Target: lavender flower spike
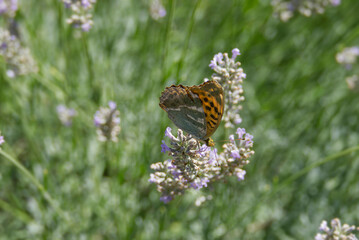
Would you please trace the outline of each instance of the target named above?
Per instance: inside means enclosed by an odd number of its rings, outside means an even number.
[[[211,184],[232,175],[237,176],[238,180],[243,180],[246,173],[243,167],[250,162],[248,159],[255,153],[252,150],[253,142],[250,134],[244,134],[238,142],[233,140],[229,143],[223,145],[224,152],[217,154],[217,149],[212,149],[206,146],[200,146],[197,140],[190,135],[184,135],[180,128],[177,132],[177,137],[173,136],[169,128],[167,128],[166,134],[171,140],[169,148],[163,140],[162,142],[162,152],[167,152],[171,159],[164,162],[159,162],[151,165],[151,168],[156,171],[150,175],[149,182],[157,184],[157,189],[162,195],[161,200],[166,203],[173,199],[178,195],[184,194],[187,189],[192,188],[198,190],[207,187]],[[246,132],[243,128],[242,132]]]
[[[226,128],[233,128],[237,126],[242,120],[239,113],[242,108],[240,104],[244,99],[243,93],[243,89],[242,85],[243,81],[246,77],[246,75],[241,67],[240,68],[241,63],[235,61],[236,57],[240,54],[239,48],[232,49],[232,56],[233,57],[229,58],[227,53],[219,53],[215,55],[209,66],[216,72],[212,76],[212,80],[219,82],[222,86],[224,90],[225,101],[225,111],[223,116],[223,120]]]
[[[102,107],[95,113],[94,118],[94,124],[97,128],[97,132],[98,138],[101,141],[107,141],[111,140],[111,141],[115,142],[119,141],[117,137],[120,132],[121,128],[119,124],[120,124],[120,119],[119,115],[120,113],[116,108],[116,103],[115,103],[111,101],[108,103],[109,107],[110,108],[104,108]]]
[[[320,14],[324,13],[326,7],[330,5],[334,6],[338,6],[341,1],[339,0],[300,0],[302,1],[294,0],[272,0],[271,4],[273,7],[275,16],[280,18],[281,21],[285,22],[294,16],[294,12],[298,12],[306,17],[310,17],[314,14]]]
[[[38,69],[37,65],[32,56],[29,49],[22,47],[19,40],[15,36],[11,35],[9,31],[4,29],[0,29],[0,54],[4,59],[6,63],[7,69],[6,73],[8,77],[13,78],[22,75],[26,75],[32,73],[37,73]]]
[[[61,123],[65,125],[66,126],[71,126],[73,117],[77,115],[77,113],[74,109],[70,108],[68,108],[64,105],[58,105],[56,109],[57,110],[58,118],[60,119]]]
[[[63,4],[64,3],[65,7],[71,9],[72,13],[71,17],[67,19],[67,23],[71,25],[76,28],[81,28],[82,31],[87,32],[90,30],[93,24],[91,11],[96,2],[96,0],[62,0]]]
[[[359,227],[357,228],[353,225],[354,226],[350,226],[347,224],[341,224],[340,219],[336,218],[331,221],[331,228],[328,227],[327,222],[328,221],[322,221],[319,228],[320,233],[319,233],[315,236],[315,240],[334,240],[341,239],[354,240],[358,240],[354,234],[352,232],[356,230],[359,231]]]

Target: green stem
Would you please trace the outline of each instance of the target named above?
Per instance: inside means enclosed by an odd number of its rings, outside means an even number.
[[[0,208],[8,212],[9,212],[15,216],[16,216],[24,222],[27,223],[29,223],[34,220],[26,213],[20,210],[13,207],[9,204],[1,199],[0,200]]]
[[[8,160],[18,168],[32,183],[36,186],[43,196],[49,203],[58,215],[67,221],[68,221],[68,219],[65,214],[57,205],[54,200],[39,181],[22,165],[19,161],[12,157],[1,149],[0,148],[0,153],[4,158]]]
[[[176,76],[176,81],[178,85],[180,81],[179,78],[180,72],[182,69],[184,61],[185,60],[191,36],[195,20],[195,14],[201,2],[201,0],[197,0],[197,1],[192,12],[190,23],[188,27],[188,31],[186,37],[185,43],[178,66]]]
[[[82,43],[84,50],[86,59],[86,63],[87,69],[89,76],[89,89],[93,90],[92,91],[92,99],[95,100],[96,103],[98,103],[98,94],[96,89],[97,89],[94,84],[94,76],[93,61],[90,54],[86,33],[82,33],[81,37],[83,44]]]
[[[169,0],[170,8],[169,16],[166,28],[165,34],[164,45],[164,49],[162,57],[161,65],[162,73],[162,81],[160,82],[164,83],[166,79],[166,76],[165,65],[168,49],[170,34],[173,22],[175,7],[176,0]]]

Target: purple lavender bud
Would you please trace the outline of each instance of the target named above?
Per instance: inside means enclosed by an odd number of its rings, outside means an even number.
[[[160,201],[164,202],[166,204],[172,200],[174,199],[170,196],[161,196],[160,199]]]
[[[173,130],[169,127],[167,127],[165,132],[165,136],[172,140],[175,138],[171,132]]]
[[[341,0],[331,0],[331,4],[334,6],[338,6],[341,2]]]
[[[232,50],[232,60],[236,60],[235,59],[239,54],[240,56],[240,52],[238,48],[236,48]]]
[[[217,155],[218,150],[215,148],[211,151],[210,152],[209,159],[208,163],[212,165],[214,165],[218,163],[217,161],[218,157],[218,153]]]
[[[114,101],[109,101],[108,104],[111,110],[112,110],[116,109],[117,105]]]
[[[238,150],[233,150],[235,151],[231,151],[231,157],[233,158],[240,159],[241,158],[240,154]]]
[[[167,153],[165,152],[170,151],[170,149],[166,144],[164,140],[162,140],[161,148],[161,152],[163,153]]]
[[[240,181],[244,180],[246,173],[246,171],[244,170],[240,170],[242,171],[238,171],[236,174],[237,178],[238,176],[238,181]]]
[[[87,32],[91,29],[92,25],[88,22],[86,22],[81,25],[81,29],[85,32]]]
[[[85,9],[90,7],[91,5],[91,3],[87,0],[81,0],[81,4]]]
[[[240,138],[241,139],[246,132],[247,131],[243,128],[238,128],[236,132],[238,134],[238,138]]]

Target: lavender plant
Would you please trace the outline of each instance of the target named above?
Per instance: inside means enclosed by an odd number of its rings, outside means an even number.
[[[340,219],[336,218],[331,221],[331,228],[328,227],[327,221],[322,221],[322,222],[319,228],[320,233],[319,233],[315,236],[315,240],[358,240],[358,239],[352,232],[356,230],[359,230],[359,226],[357,229],[353,224],[353,226],[349,226],[348,224],[341,225]]]
[[[65,7],[71,9],[72,13],[71,17],[67,19],[67,23],[71,25],[76,28],[81,28],[82,31],[88,32],[91,28],[93,24],[92,16],[91,11],[93,7],[96,2],[96,0],[62,0],[65,5]]]
[[[72,124],[72,120],[75,115],[76,117],[77,111],[72,108],[68,108],[64,105],[60,104],[62,105],[58,105],[56,109],[57,111],[58,117],[63,125],[68,126],[70,126]]]
[[[309,17],[315,13],[319,14],[323,14],[326,7],[330,5],[335,6],[339,5],[341,2],[341,0],[272,0],[271,4],[273,5],[274,11],[275,16],[279,17],[281,20],[285,22],[292,18],[295,12],[298,12],[304,16]]]
[[[184,194],[187,189],[193,189],[198,190],[209,186],[208,185],[234,175],[239,181],[243,180],[246,173],[243,167],[249,163],[249,158],[254,154],[253,147],[253,136],[247,133],[244,128],[238,128],[236,132],[238,139],[236,141],[234,135],[229,135],[229,142],[223,145],[223,150],[220,154],[216,148],[212,149],[204,144],[201,146],[197,140],[190,135],[185,135],[181,129],[178,129],[177,136],[173,136],[171,128],[166,129],[165,135],[170,141],[169,146],[163,139],[161,147],[163,153],[167,153],[171,158],[163,163],[159,162],[151,165],[151,169],[155,170],[155,173],[151,173],[149,181],[157,185],[157,189],[161,194],[160,200],[167,203],[174,199],[176,196]],[[227,53],[218,53],[211,62],[210,67],[216,72],[212,76],[212,80],[216,80],[223,86],[226,98],[225,113],[227,117],[225,120],[227,127],[232,127],[240,122],[239,111],[242,108],[237,104],[245,99],[241,95],[243,92],[241,84],[245,76],[239,62],[234,61],[239,54],[239,50],[235,48],[232,52],[232,58],[229,58]]]
[[[170,139],[170,146],[167,145],[163,139],[162,144],[162,152],[167,154],[173,158],[162,163],[160,162],[151,165],[151,168],[157,172],[150,174],[150,182],[157,184],[157,189],[162,195],[160,200],[166,203],[174,199],[175,196],[184,194],[185,190],[190,188],[198,190],[205,187],[210,183],[222,180],[226,177],[235,175],[239,181],[243,180],[246,173],[243,167],[249,163],[249,158],[255,153],[252,149],[253,145],[252,136],[239,128],[237,131],[239,141],[235,141],[232,134],[229,139],[231,141],[223,146],[224,151],[219,154],[216,148],[212,149],[204,144],[199,146],[198,141],[190,135],[184,135],[181,129],[178,129],[176,138],[172,133],[169,126],[166,131],[165,136]]]
[[[111,140],[111,141],[115,142],[119,141],[117,137],[120,132],[121,129],[120,124],[119,110],[117,110],[117,106],[115,102],[111,101],[108,103],[109,107],[110,108],[104,108],[102,107],[95,113],[94,118],[94,123],[97,128],[97,132],[98,140],[101,141],[107,141]]]
[[[38,69],[37,65],[32,56],[29,49],[21,46],[20,42],[16,36],[10,34],[8,30],[2,29],[0,27],[0,54],[4,59],[7,66],[7,70],[6,73],[8,77],[12,78],[16,77],[20,75],[26,75],[32,73],[37,73]]]

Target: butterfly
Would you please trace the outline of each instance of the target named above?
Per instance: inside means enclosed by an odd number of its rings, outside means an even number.
[[[169,119],[179,128],[190,134],[196,138],[205,142],[209,146],[214,146],[213,140],[210,137],[218,127],[221,121],[224,109],[224,99],[222,86],[216,81],[208,81],[200,85],[188,86],[178,85],[174,85],[165,88],[161,95],[159,105],[163,110],[167,112]]]

